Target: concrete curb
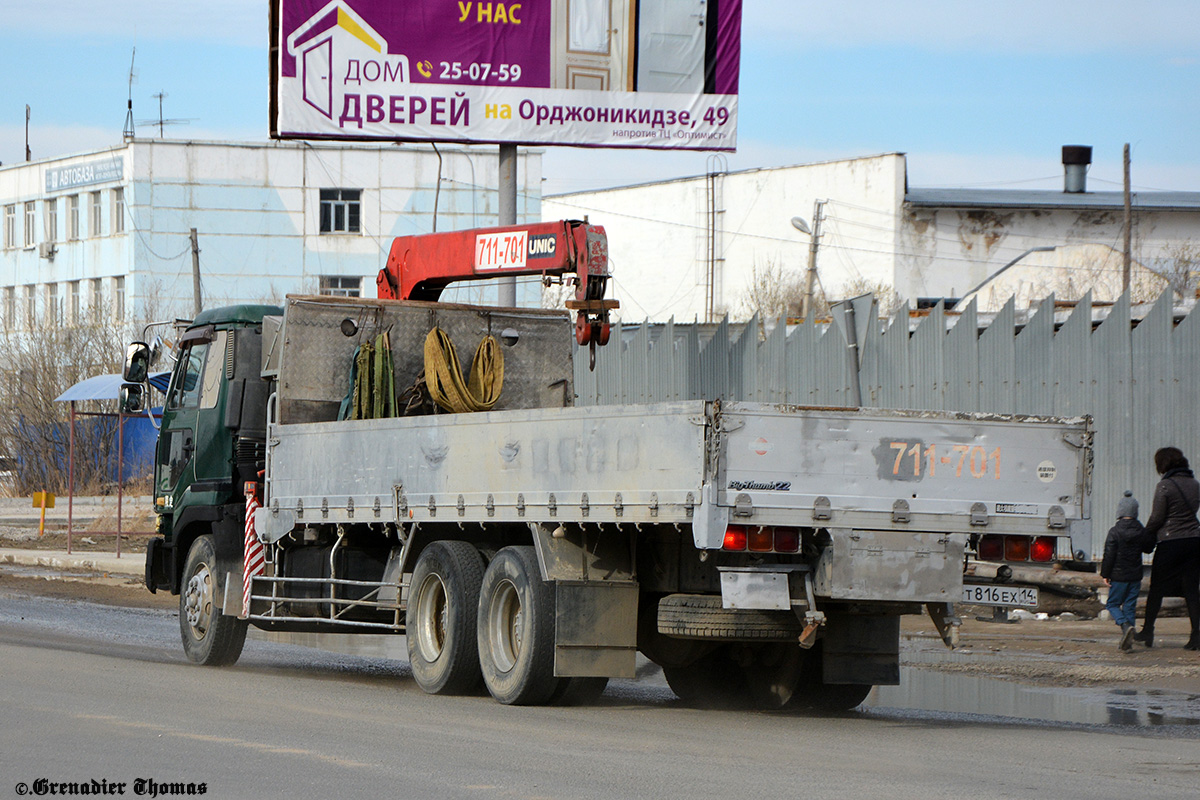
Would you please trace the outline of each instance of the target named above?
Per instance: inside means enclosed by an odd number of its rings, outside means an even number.
[[[118,558],[114,554],[100,553],[75,553],[69,554],[64,551],[41,550],[14,548],[0,548],[0,564],[47,568],[64,571],[77,571],[82,570],[113,575],[144,577],[145,559],[143,553],[131,553]]]

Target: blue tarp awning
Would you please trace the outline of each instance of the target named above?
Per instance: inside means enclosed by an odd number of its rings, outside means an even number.
[[[125,382],[121,374],[108,374],[91,377],[73,385],[54,400],[58,402],[93,400],[118,399],[121,385]],[[165,393],[169,380],[170,372],[158,372],[151,375],[148,381],[158,390]]]

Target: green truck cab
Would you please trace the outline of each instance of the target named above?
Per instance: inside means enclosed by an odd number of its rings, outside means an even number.
[[[244,482],[256,480],[264,465],[267,399],[272,385],[261,377],[262,323],[264,316],[283,314],[280,307],[261,305],[238,305],[204,311],[194,319],[182,334],[164,405],[154,464],[154,506],[158,535],[147,546],[146,583],[151,592],[164,588],[174,594],[188,591],[192,614],[180,614],[186,642],[189,615],[198,641],[204,640],[207,627],[225,625],[216,607],[224,602],[226,572],[241,568],[245,509]],[[131,348],[125,378],[136,381],[139,376],[136,360],[147,357],[136,342]]]

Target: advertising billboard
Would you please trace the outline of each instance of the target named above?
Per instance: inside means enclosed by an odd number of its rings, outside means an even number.
[[[740,49],[741,0],[271,0],[271,133],[274,138],[430,141],[705,150],[735,150]]]

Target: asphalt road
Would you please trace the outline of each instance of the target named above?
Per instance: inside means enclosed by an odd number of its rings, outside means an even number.
[[[166,611],[129,609],[0,593],[0,775],[0,798],[18,796],[18,783],[94,781],[124,782],[125,797],[135,796],[135,780],[204,785],[206,796],[218,798],[649,798],[955,798],[1195,798],[1200,792],[1200,743],[1193,730],[1120,729],[1099,725],[1032,724],[979,715],[954,715],[877,709],[836,716],[703,711],[683,707],[659,681],[613,682],[597,706],[586,708],[517,708],[500,706],[487,697],[429,697],[416,688],[405,662],[336,655],[306,648],[250,641],[238,666],[218,670],[191,666],[181,656],[176,618]]]

